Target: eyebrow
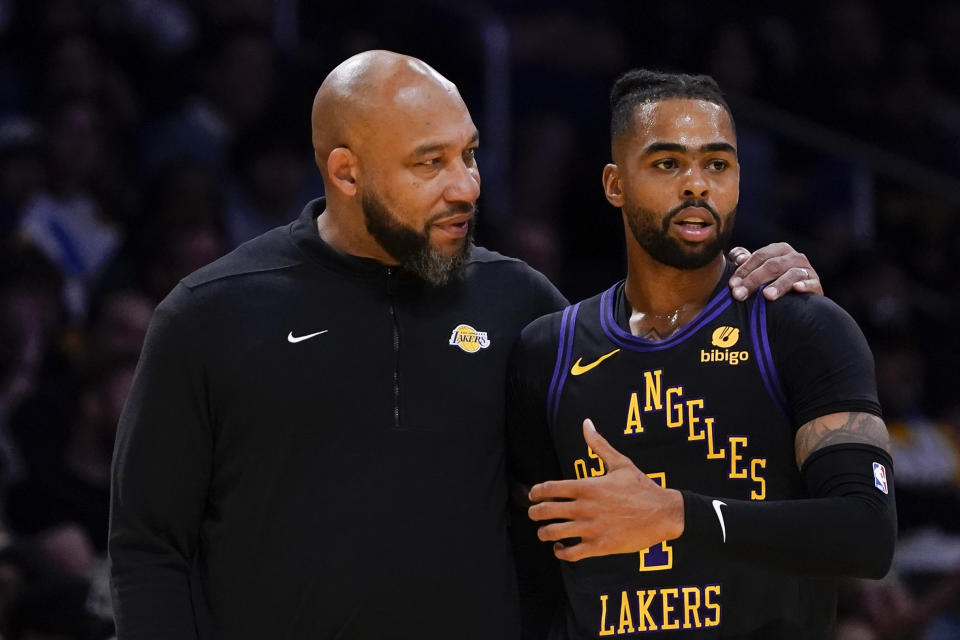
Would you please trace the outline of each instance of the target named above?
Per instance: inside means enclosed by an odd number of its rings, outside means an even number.
[[[441,143],[433,144],[427,144],[421,145],[415,148],[412,155],[419,156],[435,152],[442,151],[451,145]],[[468,144],[473,144],[479,140],[479,131],[475,131],[468,142]]]
[[[646,147],[643,152],[645,155],[664,151],[682,153],[687,153],[689,149],[686,145],[676,143],[664,142],[654,142]],[[703,145],[697,150],[701,153],[728,152],[737,157],[737,151],[734,146],[726,142],[716,142]]]

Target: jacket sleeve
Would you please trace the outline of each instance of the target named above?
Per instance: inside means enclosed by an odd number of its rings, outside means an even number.
[[[537,536],[538,524],[530,520],[527,511],[530,503],[527,494],[531,486],[538,482],[562,477],[552,443],[547,418],[547,390],[556,344],[553,318],[548,316],[538,319],[526,328],[512,351],[507,383],[507,435],[509,468],[514,498],[511,502],[511,535],[515,553],[521,611],[522,638],[532,640],[547,637],[550,628],[561,609],[563,594],[559,565],[552,552],[552,546],[539,540]]]
[[[157,309],[150,326],[131,389],[119,423],[112,471],[109,545],[112,596],[119,640],[169,639],[182,640],[197,637],[190,583],[212,467],[212,433],[199,343],[189,337],[200,333],[200,328],[189,314],[196,311],[190,300],[193,294],[181,283]]]

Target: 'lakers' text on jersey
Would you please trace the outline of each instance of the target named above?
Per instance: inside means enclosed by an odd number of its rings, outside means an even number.
[[[662,486],[688,490],[722,499],[714,504],[723,525],[722,497],[758,501],[803,498],[805,491],[795,462],[793,437],[807,415],[835,411],[841,406],[876,405],[867,389],[859,399],[820,393],[802,399],[804,366],[786,367],[790,384],[783,383],[777,361],[786,357],[774,348],[770,314],[777,313],[777,327],[793,326],[790,333],[806,331],[789,318],[791,309],[809,304],[812,297],[792,295],[786,303],[768,303],[759,295],[742,304],[729,296],[725,278],[697,319],[667,340],[652,343],[627,332],[629,315],[621,284],[529,326],[520,353],[519,376],[545,378],[544,384],[520,383],[523,398],[512,403],[524,417],[511,416],[513,449],[523,481],[534,483],[551,477],[586,478],[606,474],[602,459],[583,442],[582,422],[589,417],[610,444],[633,460],[637,467]],[[671,632],[663,637],[812,637],[829,625],[836,603],[833,583],[797,577],[721,557],[681,538],[636,552],[561,563],[569,606],[564,626],[566,638],[633,637],[655,632]],[[841,322],[850,318],[827,300]],[[790,341],[806,346],[817,339]]]

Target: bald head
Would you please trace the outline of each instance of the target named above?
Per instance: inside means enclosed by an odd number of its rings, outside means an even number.
[[[466,254],[475,204],[479,196],[480,177],[475,158],[479,134],[456,87],[423,61],[386,51],[368,51],[347,59],[328,75],[316,94],[312,114],[312,135],[316,161],[325,182],[326,209],[317,222],[322,238],[341,251],[407,267],[432,282],[440,282],[431,275],[438,264],[446,278]]]
[[[312,138],[318,165],[326,177],[325,160],[333,149],[344,146],[359,154],[372,135],[384,127],[403,126],[403,118],[430,102],[438,99],[451,101],[465,107],[455,85],[421,60],[385,50],[371,50],[352,56],[333,69],[321,85],[315,97],[311,114]]]

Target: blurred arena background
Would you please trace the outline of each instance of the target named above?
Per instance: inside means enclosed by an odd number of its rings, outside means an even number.
[[[323,193],[310,148],[309,115],[313,94],[329,68],[364,48],[386,48],[421,57],[458,84],[482,133],[479,243],[526,260],[549,276],[571,300],[588,296],[620,278],[624,262],[620,217],[603,197],[599,175],[609,157],[607,91],[618,74],[634,66],[713,74],[728,95],[737,123],[743,180],[735,241],[752,249],[774,240],[788,241],[811,258],[829,294],[855,316],[874,349],[881,399],[895,442],[900,538],[894,569],[885,581],[844,583],[838,639],[960,638],[960,329],[960,2],[895,3],[841,0],[780,3],[718,2],[429,1],[324,3],[307,0],[0,0],[0,550],[0,638],[5,639],[99,639],[112,637],[105,559],[110,461],[114,429],[154,305],[185,275],[262,231],[292,220],[307,200]]]

